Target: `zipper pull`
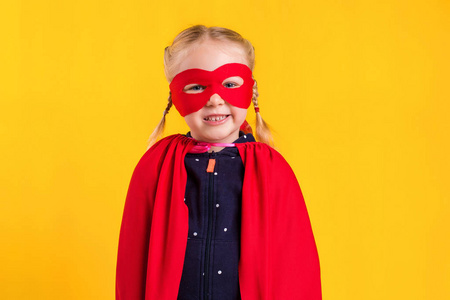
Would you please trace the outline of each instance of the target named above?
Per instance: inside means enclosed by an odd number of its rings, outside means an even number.
[[[214,172],[215,164],[216,163],[215,159],[210,158],[208,162],[207,170],[206,168],[207,173],[212,173]]]

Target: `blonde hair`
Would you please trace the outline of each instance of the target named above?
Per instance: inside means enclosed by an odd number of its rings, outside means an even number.
[[[208,39],[227,42],[232,42],[240,45],[246,54],[249,67],[253,72],[255,60],[255,55],[254,48],[250,42],[242,37],[239,33],[229,29],[220,27],[207,27],[203,25],[196,25],[184,30],[176,36],[172,44],[165,48],[164,59],[164,65],[165,75],[169,83],[175,76],[174,72],[178,65],[178,60],[194,45]],[[264,121],[259,112],[257,82],[253,87],[253,94],[252,101],[255,108],[256,116],[256,123],[255,136],[258,141],[273,146],[273,141],[270,129],[266,122]],[[172,100],[169,92],[168,102],[162,118],[159,123],[150,136],[148,143],[148,148],[156,142],[156,141],[163,133],[165,125],[165,118],[169,111],[172,105]]]

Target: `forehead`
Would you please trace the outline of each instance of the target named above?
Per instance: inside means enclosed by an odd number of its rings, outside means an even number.
[[[195,68],[210,71],[212,71],[225,64],[232,63],[238,63],[248,65],[247,57],[242,47],[236,43],[208,40],[206,40],[199,44],[194,45],[188,49],[179,57],[179,61],[174,76],[179,73],[186,70]]]

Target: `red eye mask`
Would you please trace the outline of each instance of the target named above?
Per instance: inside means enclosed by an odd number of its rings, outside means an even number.
[[[217,93],[223,100],[234,106],[247,109],[250,105],[253,93],[253,88],[254,82],[251,69],[247,65],[236,63],[229,63],[221,66],[213,71],[208,71],[200,69],[189,69],[179,73],[175,76],[170,84],[170,88],[172,101],[176,108],[183,117],[199,110],[207,103],[211,96]],[[228,88],[223,85],[226,78],[236,76],[241,77],[245,83],[238,87]],[[191,94],[184,91],[185,86],[195,84],[205,87],[203,91],[197,93]]]

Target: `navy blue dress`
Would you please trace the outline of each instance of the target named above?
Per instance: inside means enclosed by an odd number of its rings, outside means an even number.
[[[189,211],[189,228],[185,258],[182,276],[179,289],[178,300],[236,300],[241,299],[240,295],[238,269],[240,245],[241,205],[244,167],[237,148],[232,148],[225,148],[219,152],[195,154],[188,153],[185,158],[185,165],[187,172],[187,180],[185,196],[185,202]],[[240,137],[233,143],[255,142],[254,137],[250,134],[245,135],[240,132]],[[216,160],[213,172],[207,172],[208,163],[210,159]]]

